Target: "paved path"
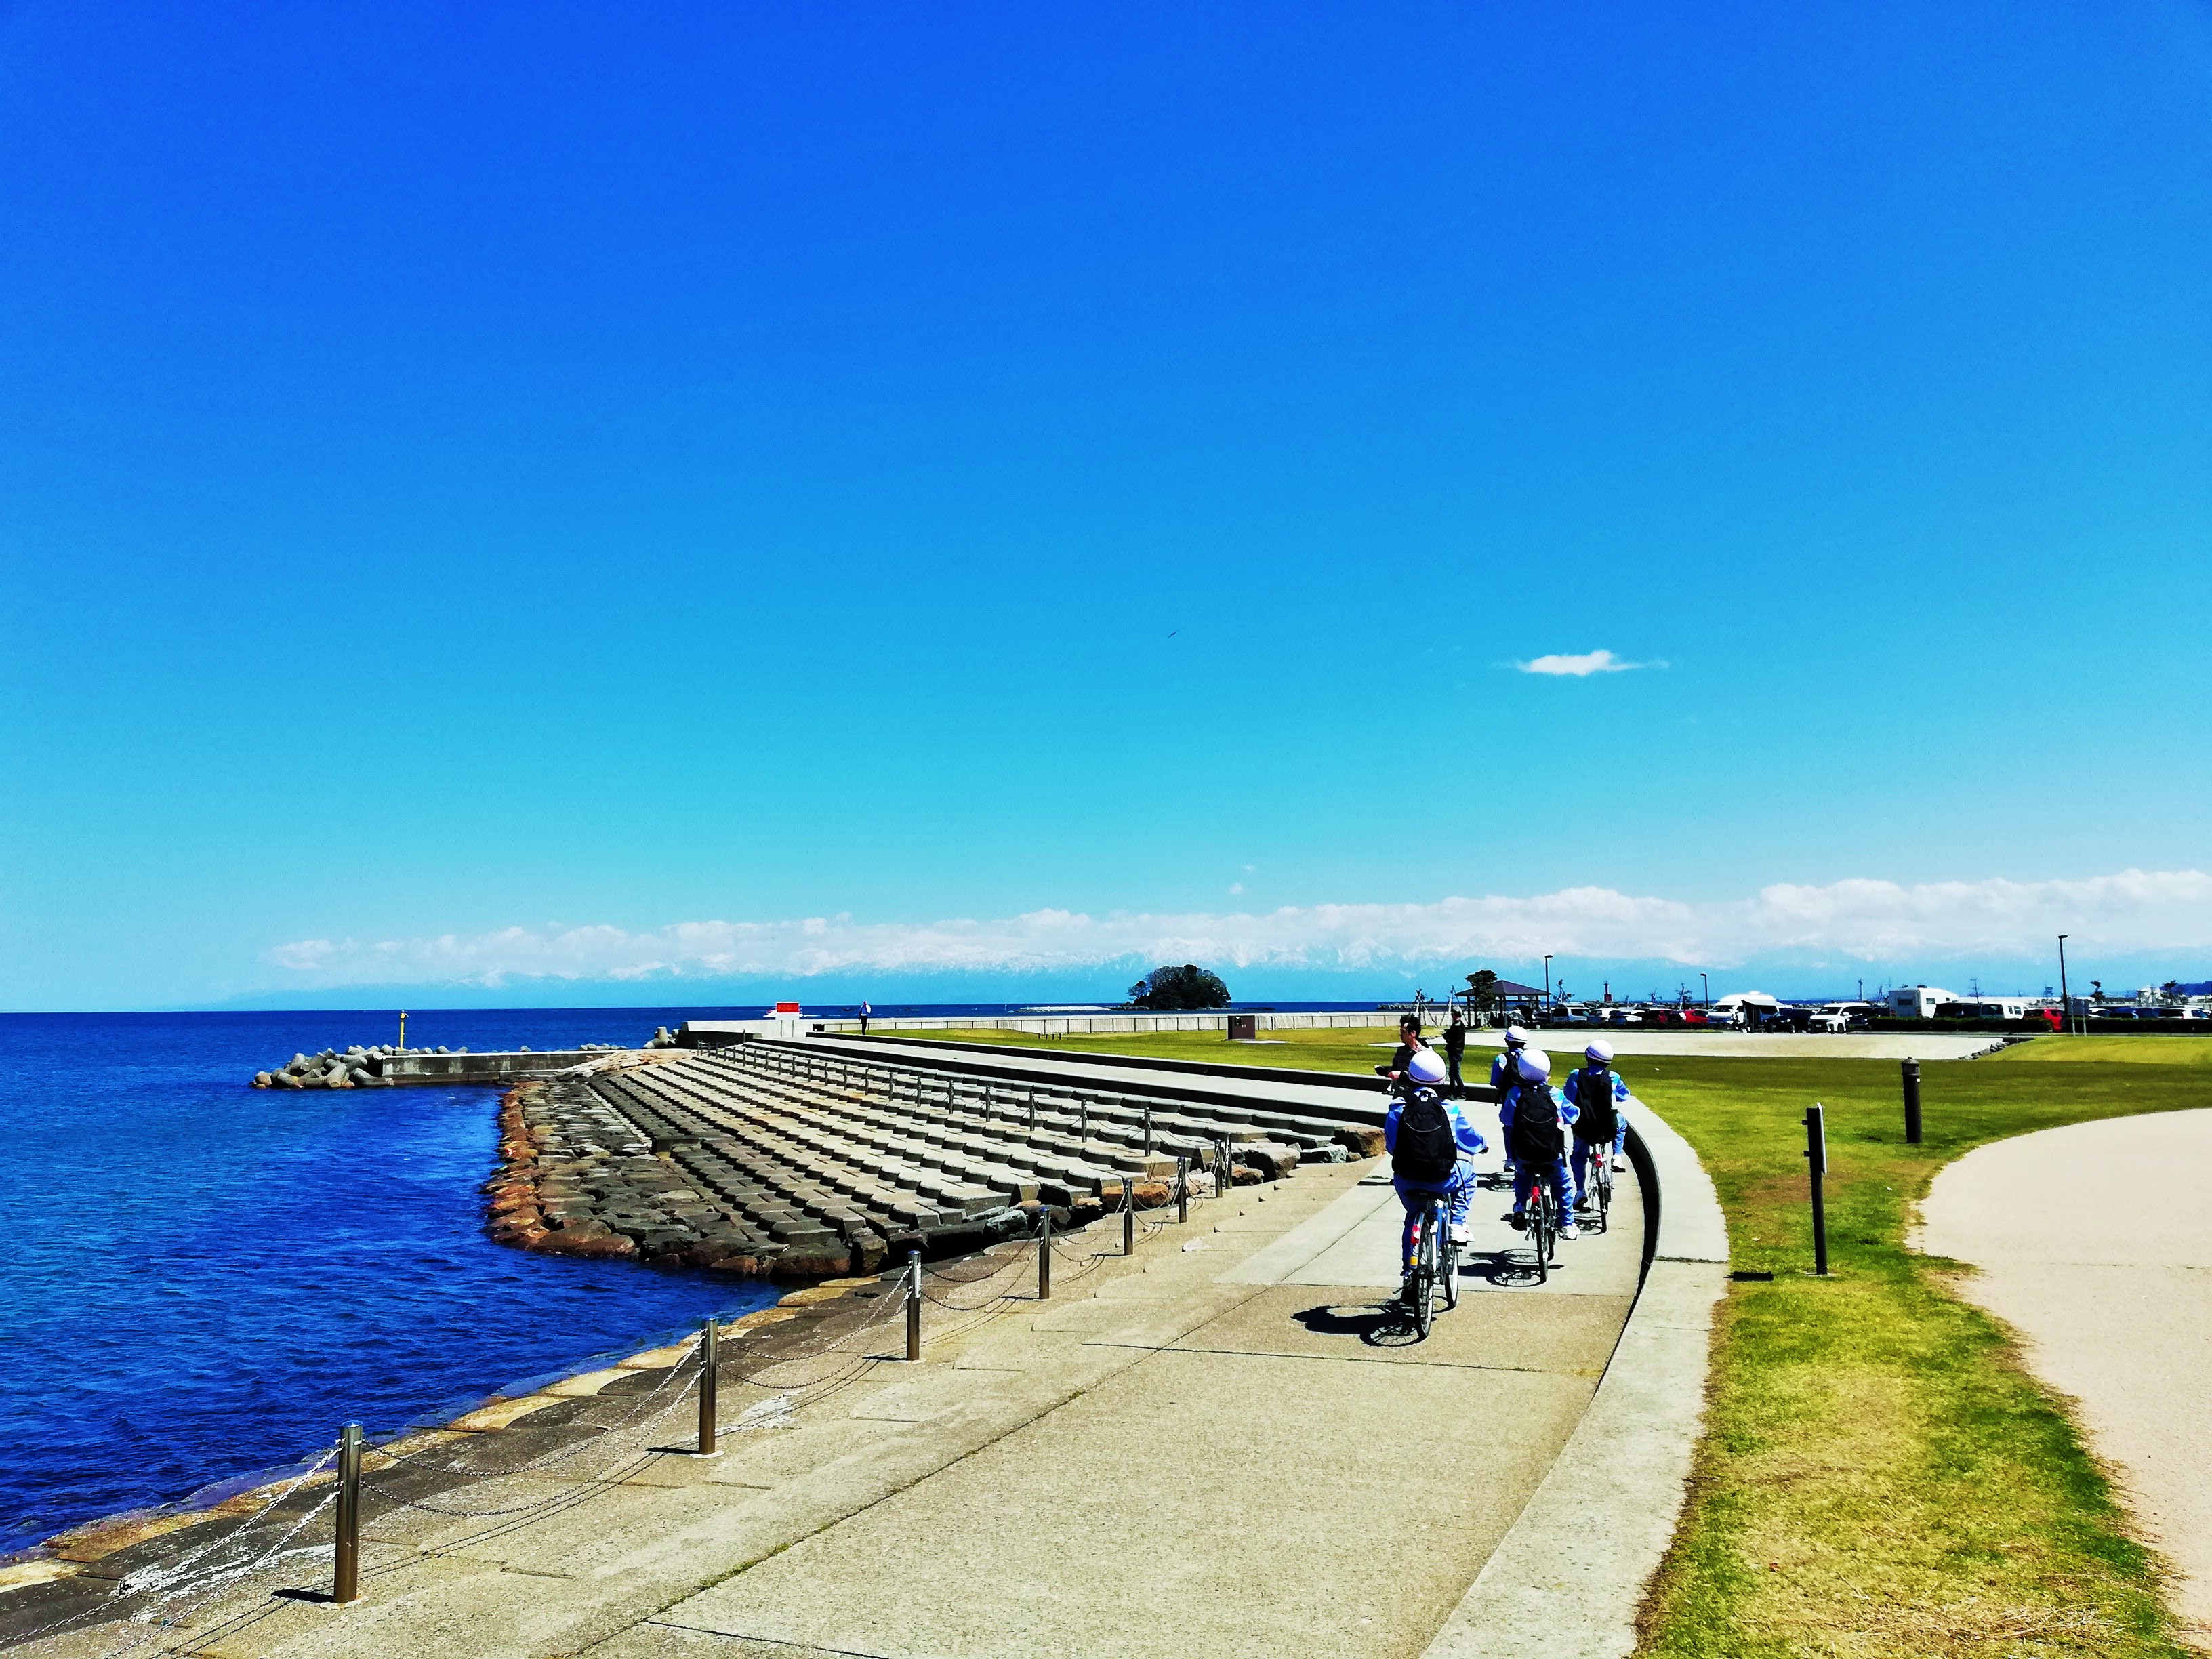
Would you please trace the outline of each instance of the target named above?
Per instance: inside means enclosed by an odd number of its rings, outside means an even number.
[[[1694,1030],[1611,1027],[1545,1029],[1532,1033],[1532,1041],[1556,1056],[1578,1056],[1592,1037],[1603,1037],[1619,1054],[1775,1059],[1964,1060],[1997,1045],[2000,1038],[1989,1033],[1856,1033],[1839,1035]]]
[[[1841,1035],[1567,1027],[1534,1031],[1534,1043],[1556,1057],[1571,1060],[1594,1036],[1602,1036],[1620,1054],[1739,1058],[1964,1060],[1989,1049],[2000,1040],[1988,1033],[1861,1033]],[[1053,1073],[1065,1076],[1081,1067],[1077,1054],[1055,1051],[1050,1059],[1027,1062]],[[873,1053],[897,1046],[911,1059],[945,1055],[943,1047],[908,1047],[872,1038],[866,1046]],[[1228,1064],[1249,1064],[1251,1053],[1271,1046],[1224,1043],[1218,1059]],[[1470,1033],[1469,1052],[1480,1048],[1486,1058],[1501,1046],[1497,1032]],[[1107,1073],[1130,1079],[1139,1073],[1120,1066],[1099,1068],[1098,1087],[1113,1087]],[[1373,1040],[1380,1062],[1396,1042],[1378,1028]],[[1234,1080],[1207,1078],[1200,1087],[1231,1089]],[[1017,1065],[1017,1055],[1002,1054],[999,1063]],[[836,1043],[836,1038],[820,1038],[809,1042]],[[980,1049],[994,1049],[996,1044],[975,1044]],[[1357,1030],[1340,1034],[1357,1037]]]
[[[186,1621],[225,1658],[585,1655],[601,1659],[1059,1655],[1419,1655],[1444,1625],[1583,1418],[1631,1310],[1643,1229],[1633,1177],[1625,1180],[1612,1233],[1562,1246],[1564,1265],[1544,1288],[1517,1288],[1497,1276],[1519,1240],[1497,1221],[1504,1200],[1486,1192],[1463,1303],[1420,1345],[1393,1344],[1378,1312],[1396,1283],[1397,1204],[1372,1164],[1325,1165],[1202,1207],[1187,1226],[1164,1226],[1129,1259],[1104,1255],[1042,1304],[1018,1284],[1009,1311],[962,1334],[936,1334],[921,1364],[890,1361],[755,1433],[733,1430],[739,1403],[725,1399],[727,1452],[711,1462],[671,1455],[513,1525],[485,1514],[556,1493],[554,1470],[501,1477],[472,1493],[471,1515],[392,1510],[368,1523],[362,1602],[346,1607],[270,1599],[270,1589],[327,1571],[304,1561],[288,1580],[243,1583]],[[50,1655],[106,1654],[112,1633],[93,1631],[31,1650]],[[1081,1253],[1118,1237],[1110,1224],[1069,1241]]]
[[[846,1042],[827,1037],[807,1040],[809,1050],[828,1050],[884,1064],[909,1063],[925,1067],[969,1060],[1068,1087],[1109,1093],[1133,1088],[1158,1087],[1195,1094],[1229,1097],[1302,1109],[1320,1109],[1340,1118],[1347,1109],[1371,1108],[1371,1121],[1379,1123],[1388,1104],[1382,1079],[1369,1077],[1359,1090],[1336,1084],[1299,1081],[1307,1073],[1286,1069],[1279,1074],[1248,1078],[1126,1064],[1090,1062],[1079,1053],[1020,1054],[981,1042],[952,1049],[941,1044],[913,1045],[875,1039]],[[1246,1051],[1224,1044],[1224,1064],[1244,1064]],[[1385,1063],[1396,1044],[1383,1043],[1376,1063]]]
[[[2203,1381],[2212,1371],[2212,1109],[2118,1119],[2040,1132],[1978,1148],[1940,1173],[1923,1206],[1923,1249],[1976,1264],[1962,1291],[2021,1332],[2033,1373],[2076,1401],[2094,1451],[2118,1467],[2138,1516],[2178,1571],[2177,1607],[2202,1642],[2212,1637],[2212,1414],[2204,1408]]]

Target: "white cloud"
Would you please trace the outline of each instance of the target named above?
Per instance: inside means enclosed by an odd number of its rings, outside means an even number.
[[[1544,676],[1583,678],[1597,673],[1627,672],[1642,668],[1667,666],[1663,662],[1639,663],[1620,660],[1607,648],[1579,654],[1549,654],[1515,665],[1521,672]]]
[[[1245,890],[1243,884],[1239,882],[1231,884],[1228,890],[1230,896],[1242,896]]]
[[[608,926],[508,927],[487,933],[374,941],[307,939],[276,947],[270,958],[303,981],[324,985],[438,982],[495,986],[515,977],[602,981],[774,975],[799,978],[834,972],[997,972],[1079,968],[1126,959],[1196,961],[1219,967],[1352,969],[1485,960],[1517,962],[1541,955],[1725,967],[1776,954],[1876,962],[1931,961],[1973,953],[2042,957],[2062,930],[2082,953],[2212,946],[2212,874],[2130,871],[2083,880],[2017,883],[1998,879],[1909,885],[1872,880],[1770,886],[1745,900],[1698,903],[1587,886],[1531,896],[1448,897],[1430,903],[1291,906],[1267,912],[1088,915],[1050,908],[992,921],[955,919],[922,924],[859,922],[848,915],[774,921],[690,921],[639,933]]]

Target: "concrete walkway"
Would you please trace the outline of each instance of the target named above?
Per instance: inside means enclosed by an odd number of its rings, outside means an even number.
[[[1395,1285],[1399,1206],[1370,1164],[1312,1166],[1283,1182],[1213,1202],[1120,1258],[1113,1223],[1077,1237],[1052,1301],[1021,1281],[988,1321],[928,1310],[933,1337],[920,1365],[886,1358],[788,1415],[725,1396],[727,1450],[713,1462],[667,1455],[582,1489],[556,1466],[487,1480],[462,1504],[382,1512],[368,1523],[362,1601],[346,1607],[270,1597],[277,1584],[315,1582],[312,1559],[228,1589],[167,1635],[232,1659],[348,1655],[658,1659],[664,1656],[863,1656],[1420,1654],[1446,1624],[1589,1407],[1633,1303],[1644,1225],[1633,1177],[1624,1177],[1611,1233],[1562,1245],[1563,1263],[1544,1287],[1522,1282],[1500,1194],[1481,1194],[1465,1297],[1423,1344],[1400,1339],[1380,1311]],[[26,1652],[90,1656],[116,1648],[113,1626],[40,1643]],[[895,1353],[896,1330],[864,1352]],[[500,1512],[558,1498],[511,1522]],[[681,1443],[682,1417],[654,1432]]]
[[[1553,1055],[1556,1067],[1564,1069],[1593,1037],[1603,1037],[1618,1054],[1771,1059],[1964,1060],[2000,1045],[2001,1038],[1987,1033],[1855,1033],[1840,1035],[1693,1030],[1632,1028],[1553,1028],[1533,1032],[1534,1042]],[[995,1043],[972,1045],[998,1063],[1064,1078],[1085,1068],[1099,1074],[1084,1086],[1114,1087],[1113,1079],[1133,1079],[1141,1073],[1124,1066],[1085,1067],[1079,1054],[1055,1052],[1048,1059],[1029,1059],[1000,1051]],[[870,1039],[864,1051],[877,1054],[896,1048],[909,1060],[945,1057],[947,1049]],[[1268,1046],[1224,1043],[1217,1058],[1225,1064],[1242,1065],[1271,1051]],[[1468,1051],[1482,1051],[1485,1065],[1502,1044],[1498,1032],[1470,1032]],[[1371,1039],[1381,1064],[1396,1045],[1388,1031],[1377,1030]],[[830,1037],[808,1039],[810,1043],[863,1052],[860,1043]],[[1207,1078],[1203,1086],[1235,1092],[1237,1080]],[[1323,1089],[1315,1093],[1316,1099],[1337,1098],[1343,1091]],[[1270,1099],[1290,1095],[1248,1085]],[[1352,1030],[1340,1034],[1356,1040],[1362,1033]]]
[[[1923,1208],[1922,1249],[1976,1265],[1961,1291],[2020,1332],[2032,1370],[2077,1402],[2093,1449],[2117,1467],[2136,1516],[2179,1574],[2175,1604],[2200,1644],[2212,1643],[2212,1415],[2205,1411],[2202,1389],[2212,1363],[2212,1115],[2209,1109],[2112,1120],[2040,1132],[1978,1148],[1940,1173]]]

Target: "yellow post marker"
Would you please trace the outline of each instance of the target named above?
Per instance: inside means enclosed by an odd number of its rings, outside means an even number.
[[[401,1053],[405,1053],[405,1025],[407,1016],[406,1011],[399,1011],[398,1048]]]

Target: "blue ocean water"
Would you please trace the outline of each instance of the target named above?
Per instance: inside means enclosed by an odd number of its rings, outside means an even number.
[[[641,1267],[534,1256],[489,1241],[477,1186],[494,1165],[496,1092],[488,1088],[262,1091],[246,1086],[252,1074],[302,1051],[393,1040],[393,1016],[321,1012],[140,1015],[0,1015],[0,1555],[88,1518],[185,1498],[204,1485],[283,1464],[330,1443],[348,1419],[374,1434],[453,1414],[525,1380],[566,1372],[773,1299],[771,1288]],[[409,1044],[553,1049],[588,1041],[632,1042],[701,1010],[428,1012],[410,1017]]]

